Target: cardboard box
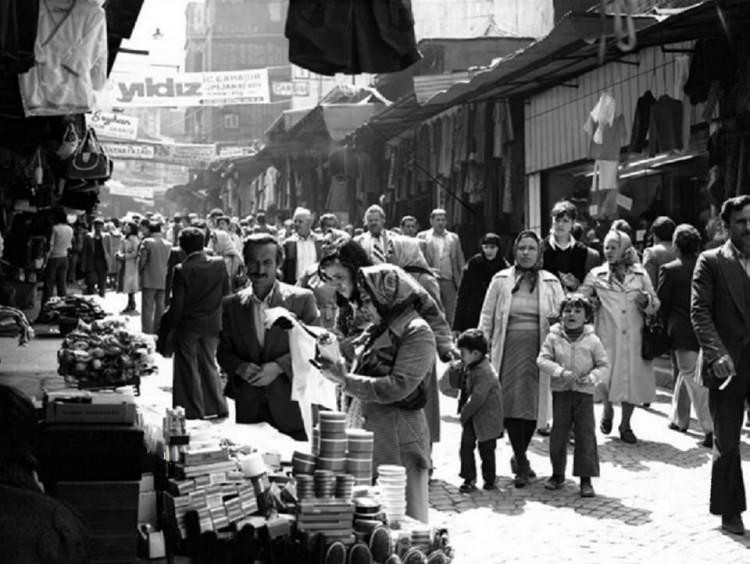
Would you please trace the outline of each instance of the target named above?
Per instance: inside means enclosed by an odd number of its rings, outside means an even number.
[[[123,424],[132,425],[136,422],[137,413],[134,399],[131,394],[122,393],[88,392],[76,390],[62,390],[54,392],[46,392],[44,400],[45,410],[45,421],[55,423],[82,423],[105,424]]]
[[[140,558],[151,559],[166,558],[166,550],[164,534],[162,531],[144,530],[139,527],[138,534],[138,554]]]

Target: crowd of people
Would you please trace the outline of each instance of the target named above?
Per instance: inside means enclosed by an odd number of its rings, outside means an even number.
[[[711,508],[729,532],[744,532],[740,515],[745,510],[738,436],[750,390],[750,266],[750,195],[727,200],[720,214],[725,238],[713,237],[705,245],[696,227],[659,216],[649,228],[653,244],[638,252],[629,223],[617,219],[600,243],[580,227],[575,204],[564,200],[553,206],[549,235],[524,230],[516,238],[507,262],[499,235],[489,232],[480,239],[479,252],[466,262],[458,235],[446,229],[450,219],[444,209],[432,210],[429,229],[420,232],[416,218],[407,216],[389,230],[384,210],[375,204],[365,211],[362,228],[340,227],[336,215],[323,214],[315,228],[314,213],[301,207],[279,227],[260,214],[238,222],[217,208],[204,220],[192,214],[166,222],[155,216],[121,221],[94,219],[92,230],[84,234],[79,263],[89,293],[114,287],[128,296],[124,313],[135,313],[135,293],[140,290],[142,331],[160,334],[174,352],[174,404],[184,406],[188,418],[227,417],[226,397],[234,398],[238,423],[266,422],[296,439],[307,439],[298,405],[290,399],[293,375],[288,337],[283,326],[265,326],[265,311],[281,305],[306,324],[321,324],[338,337],[343,359],[339,364],[320,359],[322,375],[338,384],[350,424],[371,429],[375,435],[374,464],[400,464],[407,468],[408,515],[425,521],[432,445],[440,440],[439,388],[457,397],[463,430],[460,453],[464,493],[476,489],[475,447],[479,449],[485,490],[496,488],[495,442],[507,432],[513,454],[510,461],[515,487],[524,488],[536,475],[526,454],[534,433],[548,436],[552,472],[544,486],[554,490],[564,485],[567,442],[574,442],[573,475],[580,478],[580,495],[595,496],[592,480],[599,472],[593,403],[603,402],[599,431],[611,434],[619,405],[618,434],[623,443],[637,444],[635,410],[655,400],[655,380],[651,357],[644,353],[644,328],[657,320],[671,341],[676,384],[669,428],[686,431],[692,403],[704,434],[703,445],[714,449]],[[77,234],[61,217],[53,231],[45,281],[45,296],[63,293]],[[436,358],[449,363],[449,369],[438,379]]]

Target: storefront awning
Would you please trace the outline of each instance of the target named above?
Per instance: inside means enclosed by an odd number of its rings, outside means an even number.
[[[576,14],[571,12],[547,36],[515,54],[500,60],[488,71],[478,74],[471,81],[456,85],[428,100],[426,104],[449,105],[495,98],[524,97],[556,85],[563,84],[600,66],[598,40],[602,32],[601,16],[594,13]],[[736,37],[750,25],[750,3],[746,0],[706,0],[697,5],[680,11],[658,12],[633,17],[638,40],[636,50],[656,46],[661,46],[714,36],[727,35],[731,38]],[[638,60],[619,50],[611,33],[613,27],[612,16],[606,16],[607,44],[604,62],[620,61],[624,64],[638,64]]]

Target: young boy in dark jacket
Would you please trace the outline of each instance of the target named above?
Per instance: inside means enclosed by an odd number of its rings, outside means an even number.
[[[457,342],[461,355],[461,361],[449,369],[451,387],[461,390],[459,401],[459,410],[462,427],[460,454],[461,464],[460,475],[465,481],[459,488],[462,493],[474,492],[477,474],[474,450],[478,446],[481,463],[481,470],[485,490],[495,490],[496,472],[495,454],[496,439],[503,436],[502,392],[499,379],[487,357],[487,341],[481,330],[471,328],[460,335]]]

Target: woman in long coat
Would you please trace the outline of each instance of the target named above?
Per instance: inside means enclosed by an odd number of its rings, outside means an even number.
[[[373,465],[375,470],[382,464],[403,465],[406,469],[406,514],[425,523],[428,519],[428,470],[430,462],[427,419],[423,408],[426,402],[425,382],[432,370],[436,354],[435,338],[429,325],[416,310],[418,284],[401,269],[393,265],[381,264],[360,269],[357,275],[357,299],[359,308],[372,322],[362,337],[363,347],[357,356],[356,373],[348,373],[343,362],[335,365],[322,359],[323,375],[343,387],[344,392],[360,400],[365,428],[374,433]]]
[[[633,444],[638,441],[632,430],[630,421],[635,405],[652,402],[655,398],[655,382],[652,363],[641,357],[642,331],[645,315],[655,314],[659,307],[659,301],[647,272],[637,261],[637,254],[628,235],[622,231],[612,230],[606,235],[604,242],[604,254],[606,263],[590,271],[579,291],[589,297],[595,296],[599,304],[595,327],[610,360],[610,368],[606,378],[604,396],[604,410],[600,426],[601,431],[606,434],[611,432],[614,414],[613,403],[621,402],[622,416],[619,428],[621,440]]]
[[[536,357],[549,330],[550,320],[557,315],[564,293],[560,282],[555,275],[541,268],[541,239],[534,231],[522,231],[514,242],[514,266],[499,272],[493,277],[483,304],[479,324],[490,344],[490,359],[500,378],[503,389],[503,406],[505,424],[514,453],[511,465],[515,475],[515,487],[524,487],[534,474],[531,470],[526,452],[535,430],[549,424],[552,412],[552,400],[549,375],[540,372],[536,364]]]
[[[123,269],[122,284],[122,292],[128,295],[128,300],[126,308],[122,313],[137,313],[135,301],[135,293],[139,291],[137,262],[139,241],[138,236],[138,228],[136,224],[132,222],[128,222],[123,225],[123,233],[118,254],[121,259],[121,268]]]

